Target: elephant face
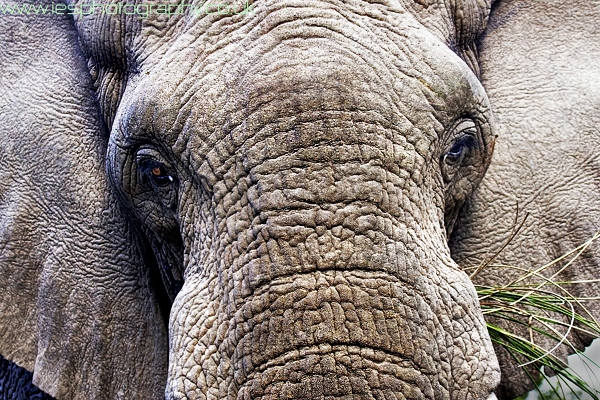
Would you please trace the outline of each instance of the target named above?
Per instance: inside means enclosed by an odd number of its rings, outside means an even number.
[[[173,302],[169,325],[170,349],[167,397],[171,399],[232,398],[319,398],[323,397],[468,399],[485,397],[496,386],[500,373],[471,282],[451,259],[446,239],[458,212],[487,167],[493,143],[488,100],[475,75],[471,44],[482,27],[490,5],[478,1],[385,3],[269,0],[254,4],[253,12],[239,15],[153,15],[138,21],[98,13],[78,17],[77,24],[98,90],[105,120],[112,126],[108,152],[109,175],[127,207],[149,239],[167,291]],[[109,40],[104,33],[109,26],[114,32]]]

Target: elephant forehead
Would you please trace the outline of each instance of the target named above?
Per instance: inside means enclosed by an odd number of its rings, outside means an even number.
[[[243,60],[256,54],[258,39],[263,39],[262,43],[277,45],[288,40],[285,35],[296,35],[292,29],[295,25],[307,35],[321,34],[331,40],[347,37],[349,47],[354,47],[359,54],[365,48],[377,52],[380,58],[394,59],[400,63],[404,54],[422,56],[418,48],[436,52],[441,48],[458,59],[447,47],[449,43],[460,54],[482,28],[489,9],[488,0],[409,0],[373,2],[361,0],[338,1],[334,0],[295,1],[291,0],[231,0],[226,2],[229,11],[222,13],[210,12],[209,2],[197,1],[168,5],[158,1],[145,2],[133,8],[126,8],[117,0],[108,0],[90,5],[85,2],[76,2],[75,18],[84,52],[89,57],[94,77],[100,86],[100,102],[108,124],[112,125],[118,104],[124,104],[122,94],[139,78],[159,79],[158,75],[169,75],[172,79],[171,86],[181,84],[184,75],[200,83],[209,71],[222,69],[224,63],[234,57]],[[409,28],[419,30],[436,39],[438,43],[415,43],[407,32]],[[433,59],[428,64],[447,69],[447,65]],[[427,87],[436,90],[431,81],[423,79]],[[195,87],[187,85],[186,90],[190,93]],[[107,27],[112,34],[104,34]],[[250,8],[248,12],[239,11]]]
[[[396,32],[397,44],[382,33],[382,44],[374,44],[375,49],[358,46],[349,32],[328,37],[323,31],[332,31],[321,26],[307,36],[303,24],[290,28],[284,40],[282,31],[271,37],[243,38],[218,52],[198,57],[194,50],[180,48],[155,66],[132,80],[122,104],[135,103],[138,115],[152,128],[137,130],[161,132],[162,140],[174,146],[180,153],[194,140],[201,140],[193,149],[202,156],[206,153],[198,148],[204,143],[207,151],[227,133],[241,126],[248,133],[257,131],[269,124],[287,119],[289,123],[277,129],[292,129],[295,122],[350,118],[341,113],[350,113],[399,132],[414,144],[424,135],[434,141],[456,117],[477,110],[486,96],[464,63],[453,53],[425,30],[407,27],[403,41]],[[123,107],[130,116],[132,107]]]
[[[303,79],[313,80],[321,84],[334,83],[353,85],[360,81],[371,82],[370,91],[376,87],[379,93],[407,92],[405,86],[410,78],[422,84],[416,89],[445,97],[458,92],[463,96],[474,90],[474,76],[470,76],[465,64],[441,41],[422,25],[409,12],[381,10],[375,4],[359,7],[335,7],[325,2],[311,2],[302,5],[265,2],[263,11],[226,25],[213,24],[203,29],[200,22],[193,23],[169,43],[164,57],[148,56],[142,67],[150,80],[162,79],[174,91],[182,90],[189,96],[198,90],[207,101],[215,95],[220,96],[218,85],[226,85],[228,96],[237,95],[245,88],[260,87],[265,91],[269,84],[294,84]],[[404,99],[409,103],[416,99]],[[361,90],[351,86],[350,90]],[[295,75],[297,79],[288,79]]]
[[[147,1],[134,7],[125,7],[120,0],[106,0],[92,4],[82,0],[74,2],[75,7],[74,16],[84,43],[92,52],[92,58],[102,62],[124,56],[125,42],[132,39],[141,45],[128,55],[132,61],[146,53],[157,52],[160,56],[167,50],[160,45],[170,42],[192,26],[197,28],[196,37],[207,34],[214,38],[215,32],[224,31],[231,34],[236,25],[250,25],[270,15],[272,11],[288,7],[292,9],[308,8],[319,11],[334,10],[348,18],[353,15],[358,17],[365,16],[381,20],[387,18],[392,20],[403,18],[399,13],[409,14],[434,33],[445,43],[459,43],[467,37],[481,31],[489,13],[491,0],[388,0],[380,1],[350,0],[341,1],[337,0],[239,0],[215,1],[195,0],[174,4],[158,1]],[[116,35],[109,40],[103,35],[96,34],[107,26],[119,32],[123,30],[126,24],[130,29],[127,35]]]

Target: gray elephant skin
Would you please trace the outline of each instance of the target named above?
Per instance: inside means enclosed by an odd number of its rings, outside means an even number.
[[[473,284],[461,267],[480,260],[504,241],[516,198],[534,210],[525,229],[544,231],[544,238],[525,234],[513,241],[502,261],[511,262],[525,254],[532,266],[581,241],[599,225],[600,167],[597,150],[600,93],[599,38],[590,21],[600,21],[599,5],[571,0],[565,2],[464,0],[375,1],[349,0],[261,0],[251,3],[236,0],[221,12],[195,12],[203,2],[188,2],[182,13],[107,13],[110,2],[99,2],[91,13],[82,1],[66,3],[63,8],[77,12],[0,15],[0,283],[0,355],[32,373],[32,383],[56,399],[485,399],[500,383],[500,366],[504,373],[498,397],[505,398],[528,389],[526,378],[516,375],[515,364],[491,344]],[[599,253],[595,246],[572,274],[583,279],[594,278]],[[530,183],[524,166],[538,167],[548,172]],[[555,196],[535,195],[541,181],[561,193]],[[477,278],[492,284],[503,278],[486,272]],[[144,9],[160,10],[161,1],[143,1]],[[537,241],[559,241],[543,254]],[[37,5],[58,6],[46,0]]]

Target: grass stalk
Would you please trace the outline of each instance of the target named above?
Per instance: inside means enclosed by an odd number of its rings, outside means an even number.
[[[558,280],[559,275],[571,266],[600,236],[600,231],[583,244],[547,264],[531,270],[516,266],[502,265],[493,265],[493,261],[515,236],[523,225],[524,221],[514,231],[507,242],[489,259],[473,269],[472,278],[487,268],[501,268],[516,271],[518,276],[506,284],[495,286],[476,285],[482,311],[487,320],[506,321],[510,327],[514,327],[514,332],[491,322],[487,322],[488,331],[493,342],[505,348],[534,383],[536,383],[527,366],[534,366],[539,369],[548,368],[558,376],[559,386],[552,389],[556,398],[564,399],[566,395],[564,386],[578,398],[584,393],[595,400],[600,400],[600,392],[591,387],[583,378],[568,368],[568,364],[555,354],[561,346],[570,346],[570,352],[586,358],[569,340],[570,334],[578,332],[593,336],[600,337],[600,324],[583,304],[587,301],[599,299],[595,297],[579,298],[571,294],[567,288],[580,284],[600,282],[600,279],[572,281]],[[538,337],[538,342],[551,343],[548,349],[535,342]],[[537,387],[542,399],[548,398]],[[516,333],[516,331],[529,333],[525,335]],[[549,379],[542,372],[542,379]],[[518,329],[519,325],[525,329]]]

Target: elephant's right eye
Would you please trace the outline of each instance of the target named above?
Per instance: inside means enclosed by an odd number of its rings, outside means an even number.
[[[149,167],[148,168],[150,177],[153,183],[158,186],[166,186],[170,184],[174,181],[174,178],[166,172],[165,167],[161,164],[157,163]]]
[[[161,155],[156,150],[143,148],[139,150],[136,155],[136,159],[141,177],[143,182],[147,182],[154,188],[162,192],[162,189],[166,189],[175,183],[175,178]]]
[[[166,208],[173,210],[176,205],[177,199],[177,180],[174,169],[170,167],[164,156],[155,148],[142,147],[136,152],[136,162],[139,175],[138,182],[142,185],[140,195],[145,196],[151,196],[146,198],[163,204]]]

